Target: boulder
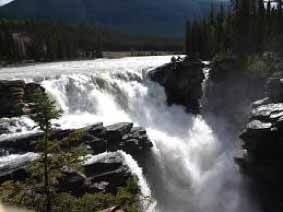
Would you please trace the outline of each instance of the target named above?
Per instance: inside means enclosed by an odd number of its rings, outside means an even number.
[[[117,206],[103,210],[97,212],[124,212],[123,208],[122,210],[120,206]]]
[[[35,141],[37,141],[43,138],[45,133],[41,132],[37,132],[35,133],[30,133],[17,136],[12,136],[4,137],[0,139],[0,149],[4,150],[10,153],[11,154],[20,154],[28,152],[36,152],[35,147]],[[50,134],[49,139],[54,140],[60,140],[64,138],[70,134],[71,133],[75,131],[76,130],[65,130],[55,129],[57,130],[53,130]]]
[[[169,105],[176,104],[185,106],[188,112],[198,113],[200,109],[200,105],[199,101],[202,96],[202,83],[204,79],[204,75],[203,71],[204,65],[200,60],[193,58],[186,57],[185,59],[176,60],[172,60],[172,62],[164,65],[153,70],[149,74],[150,79],[154,81],[159,83],[160,85],[164,86],[167,97],[167,101]]]
[[[25,131],[31,131],[35,125],[33,121],[31,121],[28,117],[24,117],[25,116],[21,117],[5,118],[0,118],[0,137],[2,134],[8,134],[19,133]],[[1,136],[3,137],[5,135]],[[1,141],[1,137],[0,139]]]
[[[31,114],[33,105],[32,102],[32,98],[30,98],[34,95],[41,95],[45,94],[45,89],[38,84],[34,83],[25,83],[24,81],[20,80],[10,81],[0,80],[0,118],[7,117],[12,117]]]
[[[104,153],[97,155],[93,156],[86,161],[82,168],[82,172],[76,171],[72,169],[68,168],[64,168],[64,176],[59,182],[59,188],[58,188],[60,192],[70,192],[75,195],[81,195],[87,192],[107,192],[116,193],[118,188],[122,186],[126,186],[128,180],[133,178],[133,177],[128,166],[125,164],[123,156],[118,152],[114,152],[110,153]]]
[[[278,73],[274,73],[268,80],[266,84],[266,95],[274,102],[283,102],[283,74],[280,72],[276,72]]]
[[[87,192],[110,192],[115,193],[119,187],[127,185],[128,180],[135,178],[131,173],[129,167],[125,164],[124,159],[120,152],[114,152],[112,153],[103,153],[99,155],[93,156],[82,165],[82,172],[74,170],[75,169],[64,167],[62,171],[64,172],[63,178],[59,179],[58,191],[63,192],[69,192],[75,195],[79,196]],[[0,185],[4,182],[8,180],[13,180],[20,181],[25,179],[28,175],[27,167],[30,163],[38,158],[38,155],[34,153],[27,153],[22,155],[12,155],[0,158]]]
[[[63,130],[57,129],[51,131],[49,139],[54,140],[61,140],[77,132],[82,132],[82,135],[77,137],[77,145],[82,144],[86,145],[90,149],[96,154],[102,153],[106,151],[113,151],[122,150],[131,155],[136,159],[141,158],[145,155],[146,152],[149,152],[153,145],[148,136],[145,129],[140,127],[133,127],[133,123],[119,123],[105,127],[102,123],[98,123],[88,127],[76,130],[72,129]],[[35,152],[35,141],[39,140],[43,138],[43,132],[38,132],[36,133],[32,133],[16,136],[4,137],[0,138],[0,150],[3,150],[13,154],[20,154],[28,152]]]
[[[37,159],[38,155],[34,153],[25,153],[27,154],[19,155],[13,155],[5,157],[1,157],[0,160],[0,184],[8,180],[23,180],[27,175],[27,166],[33,161]]]
[[[125,134],[129,133],[133,126],[133,123],[118,123],[106,127],[106,135],[105,133],[107,140],[111,143],[118,143],[122,138]]]
[[[24,81],[19,80],[13,81],[6,81],[2,80],[1,82],[0,80],[0,103],[1,107],[0,112],[0,118],[5,116],[9,117],[13,116],[22,115],[23,113],[22,107],[24,103],[23,100],[25,84]]]
[[[240,137],[243,142],[243,154],[235,158],[236,163],[239,165],[243,173],[250,177],[255,185],[257,196],[265,211],[280,212],[283,210],[282,200],[283,190],[283,181],[282,183],[283,173],[282,165],[283,161],[283,104],[281,79],[272,77],[267,81],[266,88],[267,89],[266,93],[267,97],[253,103],[248,123],[245,128]]]
[[[267,160],[272,160],[276,158],[283,158],[282,151],[283,144],[281,141],[281,137],[283,133],[281,129],[281,125],[283,118],[282,103],[272,103],[274,104],[260,105],[253,108],[251,112],[250,120],[247,125],[245,129],[240,136],[244,143],[243,147],[248,151],[248,156],[253,159],[260,160],[266,159]]]
[[[90,191],[103,191],[115,193],[118,187],[126,186],[128,180],[132,179],[133,177],[129,168],[125,163],[124,158],[120,152],[114,152],[110,153],[103,153],[99,155],[94,156],[87,161],[84,165],[83,169],[83,173],[88,177],[88,182]]]
[[[145,129],[140,127],[135,127],[131,129],[131,131],[127,134],[126,134],[122,137],[122,141],[119,146],[122,149],[126,152],[132,155],[135,155],[142,151],[143,152],[148,150],[154,146],[148,137]]]

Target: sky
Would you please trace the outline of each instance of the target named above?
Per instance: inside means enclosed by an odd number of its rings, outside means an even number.
[[[0,0],[0,6],[4,5],[14,0]]]

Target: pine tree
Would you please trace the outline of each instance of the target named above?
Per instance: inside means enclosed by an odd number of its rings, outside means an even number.
[[[60,118],[59,117],[61,112],[58,110],[56,108],[55,102],[51,101],[50,100],[47,95],[42,95],[38,96],[38,95],[34,97],[35,107],[35,114],[32,118],[38,125],[40,129],[44,132],[44,139],[38,143],[38,150],[43,153],[42,154],[40,160],[43,163],[40,162],[38,169],[42,165],[43,168],[43,174],[44,190],[46,197],[46,212],[51,212],[52,208],[51,202],[50,179],[50,155],[56,147],[55,148],[54,143],[49,141],[49,134],[52,126],[51,124],[51,120]]]
[[[55,140],[49,140],[52,133],[52,120],[60,118],[61,111],[56,108],[55,102],[50,100],[48,96],[39,94],[41,95],[35,95],[29,100],[34,102],[34,113],[31,117],[38,125],[39,129],[44,133],[43,139],[35,142],[35,149],[39,154],[38,158],[30,165],[29,171],[29,175],[24,183],[16,182],[8,182],[7,185],[11,184],[10,189],[3,189],[8,195],[9,202],[34,209],[39,212],[53,212],[53,204],[59,193],[56,193],[56,189],[59,185],[60,179],[64,178],[64,170],[68,169],[75,170],[79,170],[83,163],[87,158],[88,152],[85,147],[80,144],[81,137],[84,135],[84,130],[79,130],[75,131],[68,136],[59,141]],[[27,191],[29,191],[27,196]]]

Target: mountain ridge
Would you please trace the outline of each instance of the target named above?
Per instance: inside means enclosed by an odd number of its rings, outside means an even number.
[[[183,36],[185,23],[187,19],[198,19],[207,16],[212,0],[158,0],[154,1],[148,0],[109,0],[105,1],[97,0],[45,0],[44,2],[40,0],[15,0],[1,7],[0,8],[0,17],[19,18],[21,19],[26,18],[31,18],[62,22],[70,24],[87,23],[95,23],[122,31],[138,34],[151,35],[161,35],[179,37]]]

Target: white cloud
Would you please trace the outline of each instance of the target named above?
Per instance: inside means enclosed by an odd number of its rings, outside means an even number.
[[[14,0],[0,0],[0,6],[2,6],[13,1]]]

